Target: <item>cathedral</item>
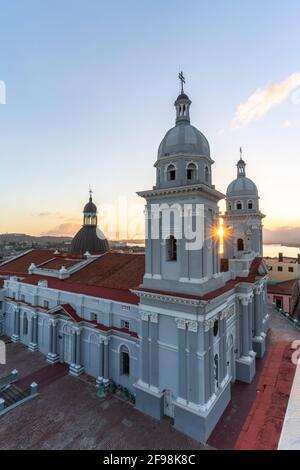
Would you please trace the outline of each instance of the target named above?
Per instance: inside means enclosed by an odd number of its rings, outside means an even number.
[[[172,419],[175,428],[203,443],[207,440],[231,399],[231,385],[236,381],[251,383],[256,373],[256,358],[261,358],[265,353],[268,318],[266,298],[267,269],[262,257],[262,220],[264,216],[260,211],[257,186],[246,175],[246,164],[241,156],[237,164],[237,178],[228,185],[226,196],[215,188],[213,181],[213,161],[207,139],[190,121],[191,100],[181,87],[181,92],[175,102],[175,124],[165,135],[158,148],[155,185],[151,189],[138,192],[146,204],[145,254],[130,254],[111,251],[105,236],[97,227],[97,209],[91,196],[83,211],[83,226],[73,239],[70,253],[45,250],[31,250],[0,264],[0,333],[10,336],[14,342],[21,342],[32,351],[41,351],[50,364],[59,362],[68,364],[70,374],[76,377],[84,372],[95,378],[96,385],[107,390],[112,382],[123,387],[133,395],[136,409],[159,420],[167,416]],[[219,201],[226,197],[226,211],[223,215],[224,251],[221,260],[218,230],[220,223]],[[190,231],[200,242],[191,243]],[[190,230],[185,230],[186,218],[190,221]]]

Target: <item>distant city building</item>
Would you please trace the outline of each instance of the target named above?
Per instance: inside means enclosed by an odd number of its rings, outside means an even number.
[[[72,242],[72,253],[44,250],[31,250],[0,265],[0,277],[5,282],[2,291],[2,330],[16,342],[20,341],[32,351],[40,350],[50,363],[60,362],[69,364],[70,374],[77,376],[84,371],[96,379],[98,384],[106,389],[112,381],[135,395],[137,409],[160,420],[165,415],[173,419],[174,427],[200,441],[206,441],[229,403],[231,396],[231,385],[236,379],[250,384],[256,372],[256,357],[264,356],[268,321],[266,292],[267,268],[262,258],[261,215],[258,208],[258,195],[254,183],[231,184],[227,192],[227,212],[224,219],[225,228],[230,228],[231,246],[225,241],[227,259],[220,265],[218,228],[219,224],[218,202],[225,196],[213,186],[212,168],[213,162],[208,141],[202,133],[190,123],[190,100],[183,90],[175,102],[176,122],[161,141],[155,166],[157,174],[155,188],[137,193],[146,200],[146,211],[148,215],[145,254],[130,254],[108,251],[107,241],[96,239],[97,210],[91,198],[84,210],[84,225]],[[204,243],[192,250],[188,249],[188,240],[185,233],[180,236],[172,218],[166,228],[160,222],[166,206],[174,204],[181,214],[186,204],[190,206],[193,225],[200,206],[203,210]],[[155,220],[150,216],[152,203],[160,208]],[[158,237],[152,238],[151,231],[158,221]],[[246,206],[228,208],[239,201]],[[238,167],[244,171],[244,163],[239,162]]]

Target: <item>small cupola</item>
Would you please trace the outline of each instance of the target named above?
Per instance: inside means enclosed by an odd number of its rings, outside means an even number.
[[[177,98],[174,104],[176,109],[176,126],[177,124],[186,123],[190,123],[190,115],[189,111],[191,103],[191,101],[187,95],[184,92],[183,84],[185,83],[185,79],[183,75],[183,72],[180,72],[178,76],[179,79],[181,83],[181,92]]]
[[[84,217],[83,220],[83,226],[88,225],[97,226],[97,208],[95,204],[93,203],[92,198],[92,191],[91,189],[89,190],[90,194],[89,201],[85,206],[83,212]]]
[[[246,172],[245,170],[246,164],[242,157],[242,150],[240,147],[240,158],[236,166],[237,166],[237,177],[244,177],[246,176]]]

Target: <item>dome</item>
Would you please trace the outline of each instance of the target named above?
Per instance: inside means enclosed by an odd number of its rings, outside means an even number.
[[[107,240],[103,234],[96,226],[92,225],[84,225],[78,232],[74,237],[71,244],[71,253],[85,254],[87,251],[91,254],[102,254],[109,251],[109,245]]]
[[[181,93],[177,98],[177,100],[175,101],[182,100],[189,100],[189,98],[185,93]]]
[[[178,124],[167,132],[158,149],[158,159],[168,155],[172,155],[180,153],[184,154],[203,155],[210,158],[210,149],[209,144],[205,136],[196,128],[185,121]]]
[[[240,176],[237,178],[229,184],[228,188],[226,193],[227,197],[250,195],[253,196],[258,196],[258,192],[257,188],[255,184],[252,180],[245,176]]]
[[[95,214],[97,213],[97,209],[96,205],[92,202],[92,199],[91,196],[89,201],[85,206],[83,212],[86,213],[95,213]]]

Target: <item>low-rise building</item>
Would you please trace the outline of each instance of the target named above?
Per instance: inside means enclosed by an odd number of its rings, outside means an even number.
[[[292,315],[294,311],[298,301],[299,295],[299,287],[297,278],[292,280],[282,281],[284,282],[269,281],[267,285],[267,298],[269,304],[274,304],[277,308],[290,315]]]
[[[292,280],[297,279],[299,283],[300,273],[300,255],[299,253],[298,258],[286,257],[281,253],[279,253],[278,257],[270,258],[272,257],[265,257],[265,262],[268,267],[269,273],[269,279],[273,281],[279,282]]]

